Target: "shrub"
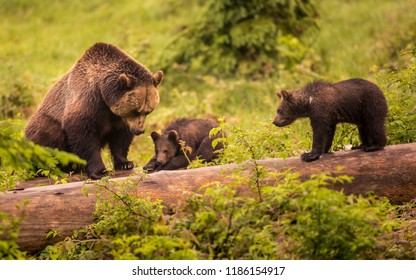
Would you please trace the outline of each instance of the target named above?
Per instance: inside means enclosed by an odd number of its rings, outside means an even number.
[[[23,135],[23,122],[16,120],[0,121],[0,190],[9,189],[14,187],[15,179],[27,179],[33,177],[36,173],[46,176],[56,177],[63,174],[58,167],[64,167],[73,164],[84,165],[85,161],[81,159],[76,155],[54,149],[42,147],[27,140]]]
[[[177,37],[166,51],[171,57],[165,57],[164,65],[171,65],[175,63],[186,66],[189,70],[201,73],[222,76],[239,72],[246,74],[269,74],[276,64],[282,63],[287,64],[293,64],[293,59],[298,63],[305,53],[305,49],[297,38],[304,32],[315,24],[317,13],[311,1],[307,0],[274,1],[270,0],[264,1],[246,1],[236,0],[218,1],[212,0],[207,2],[204,12],[198,22],[185,28]]]
[[[400,67],[395,67],[391,66],[387,68],[388,70],[382,71],[377,78],[383,83],[388,103],[388,109],[389,111],[387,119],[388,144],[396,144],[416,142],[416,95],[416,45],[409,45],[401,54],[403,60],[406,61],[404,66]]]

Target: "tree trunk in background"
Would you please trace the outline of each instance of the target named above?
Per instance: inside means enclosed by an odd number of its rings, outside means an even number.
[[[346,194],[364,194],[372,192],[378,195],[387,197],[392,203],[399,204],[410,201],[416,197],[416,143],[408,144],[389,146],[384,150],[370,153],[359,151],[343,151],[325,155],[319,160],[309,163],[301,161],[298,157],[285,159],[268,159],[256,161],[260,165],[265,166],[268,171],[280,172],[290,169],[301,174],[301,179],[308,179],[310,175],[327,171],[333,175],[349,175],[355,177],[352,183],[329,185],[325,187],[337,190],[342,190]],[[35,252],[66,237],[71,235],[73,230],[82,228],[94,222],[93,212],[95,208],[96,197],[94,193],[97,188],[93,183],[75,182],[66,184],[32,187],[29,182],[20,185],[18,189],[4,193],[0,193],[0,213],[7,213],[13,216],[25,215],[25,219],[21,224],[18,242],[20,249],[24,251]],[[208,183],[217,182],[225,183],[233,180],[228,176],[233,170],[242,167],[236,164],[208,167],[188,170],[164,171],[150,174],[142,180],[134,174],[128,177],[113,178],[112,182],[130,179],[137,185],[136,194],[143,197],[150,197],[154,199],[161,199],[167,208],[174,208],[178,203],[183,201],[191,194],[201,192],[200,187]],[[51,229],[59,232],[60,236],[46,241],[45,236]],[[242,194],[247,195],[256,195],[248,186],[241,186]],[[82,193],[81,188],[89,188],[88,196]],[[110,188],[116,190],[117,186],[110,183]],[[120,174],[126,176],[130,173],[125,172]],[[337,168],[343,166],[342,172]],[[23,207],[24,201],[29,202]],[[245,163],[249,169],[250,163]]]

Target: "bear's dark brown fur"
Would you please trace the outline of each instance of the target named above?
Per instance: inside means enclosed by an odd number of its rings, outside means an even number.
[[[298,118],[306,117],[310,118],[310,122],[313,130],[313,143],[311,152],[302,154],[301,158],[306,161],[311,161],[319,159],[322,154],[328,152],[331,147],[336,127],[336,124],[344,122],[357,125],[362,143],[358,148],[368,152],[383,149],[386,144],[385,120],[387,113],[387,100],[378,86],[366,80],[356,78],[347,80],[332,84],[322,81],[316,81],[299,90],[282,91],[277,93],[281,100],[276,116],[273,122],[276,126],[282,127],[290,124]]]
[[[128,151],[134,135],[138,135],[144,133],[144,124],[146,116],[153,111],[160,101],[157,87],[163,78],[163,74],[160,70],[155,74],[113,45],[102,43],[95,43],[60,80],[50,89],[39,109],[31,118],[25,130],[25,134],[28,139],[38,144],[74,153],[87,161],[86,171],[91,178],[97,179],[105,175],[104,170],[106,169],[100,154],[101,149],[108,144],[113,158],[115,169],[130,169],[134,167],[133,163],[127,160]]]
[[[161,135],[154,130],[151,134],[155,148],[155,155],[143,169],[146,170],[154,170],[158,171],[163,170],[171,170],[184,168],[188,166],[189,162],[197,158],[201,159],[205,162],[209,162],[218,154],[215,152],[222,148],[221,143],[217,144],[214,150],[212,146],[212,141],[216,136],[210,138],[209,133],[213,128],[218,126],[218,123],[207,119],[179,119],[168,126]],[[181,146],[180,141],[184,141],[184,146]],[[185,156],[184,150],[187,152]]]

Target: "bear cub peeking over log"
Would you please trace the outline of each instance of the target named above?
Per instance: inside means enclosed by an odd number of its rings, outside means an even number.
[[[160,134],[154,130],[150,135],[154,143],[155,151],[155,155],[142,169],[149,171],[172,170],[184,168],[188,166],[189,162],[198,158],[205,162],[209,162],[217,156],[217,152],[224,146],[219,142],[214,149],[212,146],[212,140],[220,136],[209,136],[211,129],[218,127],[218,123],[207,119],[189,119],[183,118],[177,120],[172,123]]]
[[[91,179],[98,179],[106,175],[106,168],[102,160],[100,152],[104,146],[109,145],[115,169],[132,169],[134,166],[133,162],[127,160],[128,151],[134,135],[139,135],[143,133],[146,116],[153,111],[159,102],[158,86],[163,78],[163,72],[159,71],[153,74],[144,66],[115,46],[104,43],[97,43],[90,48],[85,53],[65,75],[50,89],[38,110],[31,118],[25,130],[26,137],[37,144],[73,153],[87,161],[86,172]]]
[[[361,149],[367,152],[382,150],[386,144],[385,120],[387,113],[387,100],[378,86],[366,80],[355,78],[332,84],[324,81],[316,81],[309,84],[302,89],[277,92],[280,102],[273,124],[277,126],[282,127],[290,124],[298,118],[309,117],[313,132],[313,142],[311,152],[302,154],[301,159],[309,162],[319,159],[321,155],[328,152],[332,144],[337,124],[345,122],[354,124],[358,126],[359,134],[362,144],[352,149]]]

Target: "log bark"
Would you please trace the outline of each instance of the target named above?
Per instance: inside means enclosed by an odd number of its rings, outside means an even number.
[[[282,172],[290,169],[301,174],[301,179],[307,179],[313,174],[325,172],[335,175],[349,175],[355,177],[352,183],[331,185],[326,187],[342,191],[346,194],[364,194],[371,192],[388,198],[392,203],[397,204],[410,201],[416,197],[416,143],[388,146],[382,151],[367,153],[360,151],[342,151],[324,155],[321,159],[309,163],[301,161],[298,157],[283,159],[266,159],[257,161],[258,164],[264,166],[270,171]],[[73,230],[82,228],[94,222],[93,212],[95,208],[96,196],[94,192],[96,186],[81,181],[66,184],[32,187],[28,183],[20,185],[18,189],[4,193],[0,193],[0,213],[6,213],[16,217],[23,214],[25,219],[21,224],[18,244],[21,250],[32,252],[39,251],[46,246],[71,235]],[[111,182],[127,180],[133,180],[137,185],[135,191],[138,196],[161,199],[167,208],[174,208],[179,203],[183,201],[191,194],[201,192],[200,187],[208,183],[217,182],[228,183],[231,179],[228,175],[241,166],[234,164],[220,166],[206,167],[195,169],[171,171],[162,171],[150,174],[142,180],[133,173],[127,177],[113,178]],[[51,230],[59,231],[60,237],[46,240],[45,236]],[[248,186],[241,186],[242,194],[256,195]],[[88,196],[82,192],[82,188],[89,188]],[[23,207],[15,207],[23,205],[26,200],[27,204]],[[251,163],[245,163],[249,169]],[[122,173],[124,177],[130,173]],[[345,167],[340,171],[339,166]]]

